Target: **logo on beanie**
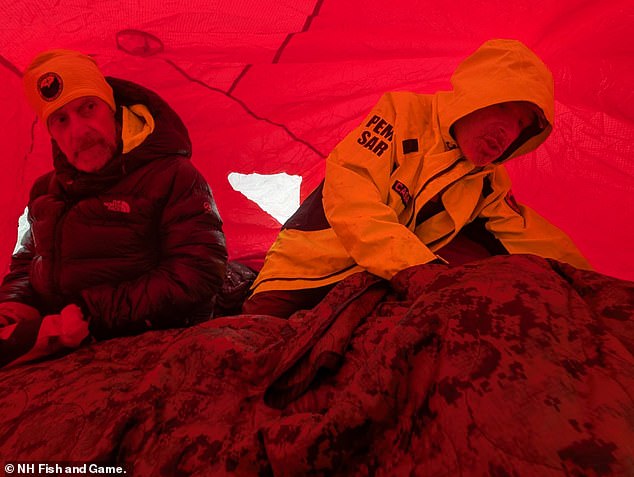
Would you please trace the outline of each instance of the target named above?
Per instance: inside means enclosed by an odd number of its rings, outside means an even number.
[[[45,101],[50,102],[58,98],[62,92],[63,86],[62,78],[56,73],[52,72],[47,72],[38,79],[37,88],[40,95]]]

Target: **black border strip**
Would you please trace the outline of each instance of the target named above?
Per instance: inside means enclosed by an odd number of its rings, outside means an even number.
[[[238,84],[248,71],[253,65],[252,64],[248,64],[242,71],[234,81],[229,89],[228,88],[227,94],[231,94],[233,90],[237,87]]]
[[[290,41],[296,34],[305,32],[309,29],[311,25],[313,20],[319,15],[321,8],[325,0],[318,0],[316,3],[312,13],[308,16],[304,25],[299,32],[289,33],[276,53],[272,61],[273,64],[278,63],[286,47],[290,42]]]
[[[284,125],[265,118],[258,115],[250,109],[244,102],[227,92],[217,87],[211,86],[204,82],[191,76],[171,60],[165,59],[163,60],[190,81],[198,84],[210,90],[223,94],[240,105],[244,110],[248,114],[257,120],[263,121],[277,127],[282,129],[295,141],[305,145],[308,148],[322,158],[327,156],[312,145],[306,141],[298,137]]]
[[[0,65],[4,66],[5,67],[14,73],[19,77],[22,78],[23,74],[15,65],[4,57],[4,56],[0,55]]]

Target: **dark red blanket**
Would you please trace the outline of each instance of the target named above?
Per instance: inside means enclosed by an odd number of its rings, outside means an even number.
[[[244,475],[591,476],[634,476],[634,284],[531,256],[496,257],[455,268],[432,264],[403,271],[390,284],[367,274],[354,275],[337,286],[315,310],[297,313],[288,321],[265,316],[225,317],[184,330],[159,331],[95,344],[61,358],[0,371],[0,464],[16,461],[60,461],[121,463],[134,475]]]

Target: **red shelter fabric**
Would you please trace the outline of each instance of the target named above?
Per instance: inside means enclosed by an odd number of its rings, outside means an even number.
[[[302,177],[300,195],[302,199],[322,180],[325,155],[357,124],[384,91],[405,90],[426,93],[449,88],[449,77],[459,62],[489,38],[516,38],[527,44],[548,64],[555,78],[556,120],[553,134],[540,150],[509,163],[516,199],[526,203],[568,232],[598,271],[621,278],[634,279],[634,144],[634,69],[631,30],[634,25],[634,5],[627,0],[581,3],[570,0],[540,4],[524,0],[477,3],[461,0],[453,2],[300,0],[288,3],[269,0],[190,0],[186,2],[83,2],[68,0],[54,2],[2,0],[0,39],[0,144],[3,150],[0,183],[0,270],[6,271],[15,242],[17,221],[24,208],[33,179],[51,167],[49,137],[22,96],[20,74],[35,54],[49,48],[71,48],[93,55],[106,75],[125,78],[155,90],[173,106],[188,127],[194,146],[193,161],[209,181],[225,224],[230,258],[258,268],[281,223],[230,184],[229,173],[270,175],[282,173]],[[262,193],[275,201],[276,186]]]

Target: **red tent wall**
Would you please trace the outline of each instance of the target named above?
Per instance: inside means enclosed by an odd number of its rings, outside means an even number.
[[[94,56],[106,74],[138,82],[160,93],[185,120],[194,144],[194,161],[212,186],[225,226],[231,258],[258,267],[281,224],[229,185],[229,172],[271,174],[282,172],[302,176],[301,197],[305,197],[322,178],[325,156],[344,135],[357,124],[385,90],[428,92],[449,88],[449,78],[458,62],[489,38],[518,38],[536,51],[553,71],[557,93],[555,132],[539,150],[509,164],[517,199],[531,206],[568,232],[598,271],[634,280],[634,208],[632,202],[634,187],[634,109],[631,29],[634,11],[631,1],[575,2],[492,1],[485,4],[463,0],[448,2],[329,0],[283,2],[268,0],[161,1],[55,2],[2,0],[0,39],[0,142],[3,154],[0,182],[0,270],[6,270],[15,242],[17,219],[26,203],[31,182],[51,167],[49,138],[22,97],[19,74],[40,50],[56,47],[72,48]]]

